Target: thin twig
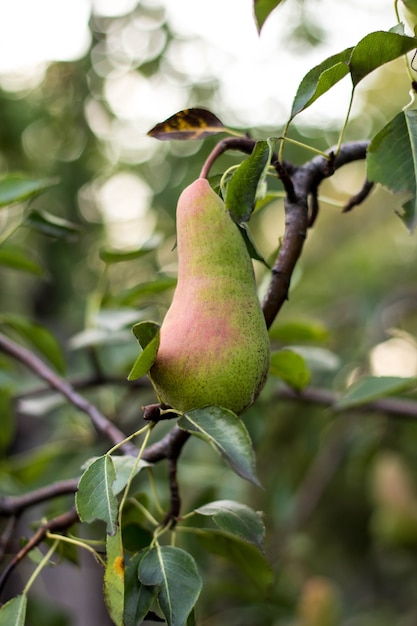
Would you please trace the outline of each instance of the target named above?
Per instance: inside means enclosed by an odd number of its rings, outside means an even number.
[[[104,435],[114,444],[120,443],[127,436],[121,431],[100,412],[97,408],[76,392],[70,384],[58,375],[33,353],[0,333],[0,350],[16,359],[27,367],[52,388],[56,390],[64,396],[72,404],[81,411],[87,414],[90,418],[97,431]],[[138,449],[128,441],[121,449],[126,453],[136,455]]]
[[[65,480],[53,483],[29,493],[17,496],[0,496],[0,517],[19,515],[21,512],[30,507],[40,503],[63,495],[76,493],[79,478]]]
[[[13,558],[3,572],[0,578],[0,593],[2,592],[8,578],[14,569],[27,554],[44,540],[48,532],[59,532],[67,529],[79,520],[77,512],[73,509],[59,516],[56,517],[41,525],[37,531],[25,545]]]

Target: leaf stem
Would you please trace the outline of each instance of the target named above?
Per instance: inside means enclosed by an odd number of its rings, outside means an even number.
[[[27,582],[22,592],[23,596],[27,594],[30,588],[39,574],[46,565],[54,553],[58,545],[58,540],[56,540],[48,551],[43,558],[34,571]]]
[[[123,494],[120,504],[118,514],[118,520],[119,528],[121,529],[122,514],[134,476],[135,476],[137,468],[142,458],[143,453],[146,447],[155,423],[151,423],[147,424],[145,428],[140,430],[146,430],[145,435],[141,446],[130,474],[125,488]]]
[[[105,567],[105,563],[96,550],[89,545],[83,541],[77,540],[64,535],[60,535],[53,533],[48,532],[46,535],[47,538],[52,539],[73,545],[84,549],[90,552],[94,556],[96,560],[98,560],[103,567]]]
[[[338,155],[340,151],[346,129],[349,119],[353,103],[353,100],[355,92],[355,87],[353,87],[352,90],[348,107],[347,113],[341,130],[335,152],[335,155]]]

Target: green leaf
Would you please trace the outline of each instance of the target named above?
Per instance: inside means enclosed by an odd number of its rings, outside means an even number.
[[[154,251],[157,247],[157,245],[151,243],[134,250],[124,251],[117,250],[113,250],[109,248],[102,248],[99,252],[99,258],[107,264],[113,264],[138,259],[147,254]]]
[[[7,450],[13,439],[16,430],[15,417],[15,413],[13,405],[12,393],[11,390],[0,388],[0,414],[1,418],[0,439],[0,457],[3,451]]]
[[[158,598],[160,606],[169,626],[184,626],[188,616],[196,603],[202,587],[202,583],[194,560],[191,555],[179,548],[171,546],[157,546],[144,555],[139,565],[138,573],[140,581],[145,585],[153,587],[159,585],[159,594]]]
[[[218,118],[208,110],[200,108],[192,108],[180,111],[153,127],[147,134],[152,137],[161,140],[169,140],[174,139],[179,140],[202,139],[208,136],[223,132],[228,130]]]
[[[271,353],[270,374],[271,374],[279,378],[298,391],[302,390],[310,381],[311,375],[309,370],[303,357],[295,352],[285,349]]]
[[[265,140],[257,141],[250,156],[244,161],[241,164],[232,176],[227,186],[225,200],[225,205],[233,220],[238,223],[244,222],[248,221],[254,209],[259,193],[259,189],[262,188],[266,174],[270,161],[272,151],[270,142]]]
[[[27,603],[27,595],[19,595],[6,602],[0,609],[0,626],[24,626],[25,622]]]
[[[116,478],[112,485],[112,492],[116,495],[122,491],[126,486],[129,480],[133,470],[136,464],[135,472],[135,476],[139,474],[143,469],[152,465],[144,460],[141,459],[138,464],[136,457],[129,455],[122,456],[112,456],[113,465],[116,473]]]
[[[339,53],[329,57],[321,63],[310,70],[303,78],[299,86],[294,99],[291,112],[290,121],[299,113],[304,110],[336,84],[349,73],[349,63],[353,48],[354,47],[350,47]]]
[[[283,0],[254,0],[254,12],[259,34],[266,20],[271,13]]]
[[[32,210],[27,216],[24,221],[24,225],[25,225],[42,234],[58,240],[72,240],[78,236],[81,230],[80,227],[62,218],[60,218],[51,214],[46,211]]]
[[[288,343],[313,342],[323,342],[327,340],[329,335],[327,328],[322,324],[320,322],[307,320],[294,320],[273,325],[269,331],[269,335],[272,340]]]
[[[0,248],[0,264],[17,270],[26,272],[40,276],[43,275],[44,271],[42,267],[36,262],[27,256],[21,249],[14,246],[8,246],[2,245]]]
[[[240,573],[244,575],[256,589],[265,590],[271,583],[273,579],[273,573],[270,565],[263,554],[254,545],[234,536],[219,530],[213,530],[201,529],[196,537],[205,549],[210,553],[218,555],[226,559],[234,565]]]
[[[148,553],[148,548],[133,556],[130,560],[125,569],[125,587],[124,618],[124,626],[135,626],[140,625],[151,608],[158,594],[158,586],[146,586],[140,583],[138,576],[138,571],[139,565],[144,555]]]
[[[219,500],[207,504],[194,510],[196,513],[207,516],[211,516],[218,527],[223,530],[233,535],[237,535],[246,541],[255,545],[262,551],[265,532],[265,528],[260,513],[243,504],[229,500]]]
[[[123,613],[124,615],[124,559],[121,532],[119,528],[117,532],[114,536],[107,536],[106,541],[106,550],[107,556],[105,573],[104,578],[104,595],[107,609],[111,618],[116,626],[124,626]]]
[[[367,157],[367,172],[369,180],[379,183],[394,193],[404,193],[407,197],[403,204],[404,214],[400,216],[408,229],[412,231],[417,223],[417,197],[416,190],[417,168],[417,110],[402,111],[382,129],[372,140],[368,148]]]
[[[271,269],[269,265],[258,250],[250,232],[246,224],[238,224],[239,230],[245,242],[246,247],[249,254],[251,258],[260,262],[264,265],[269,269]]]
[[[175,287],[177,282],[177,278],[167,277],[162,277],[149,282],[142,283],[131,289],[122,292],[111,299],[123,306],[134,306],[145,297],[153,296],[164,292]]]
[[[65,361],[63,353],[59,344],[55,337],[44,327],[38,324],[32,322],[22,316],[14,314],[2,314],[0,317],[0,324],[6,325],[27,341],[41,353],[55,368],[61,374],[65,372]]]
[[[128,380],[135,380],[145,375],[150,369],[155,360],[158,351],[160,338],[160,328],[158,324],[154,322],[145,321],[134,325],[132,330],[136,337],[142,350],[135,362],[128,376]]]
[[[335,404],[335,409],[345,409],[354,407],[369,403],[379,399],[406,391],[416,387],[417,380],[413,378],[388,377],[378,377],[370,376],[359,380],[351,385]]]
[[[0,208],[19,202],[26,200],[57,184],[57,179],[36,179],[30,178],[18,173],[11,173],[0,178]]]
[[[80,479],[76,496],[76,505],[77,511],[81,520],[89,523],[98,519],[104,521],[107,526],[107,533],[114,534],[116,530],[117,508],[117,501],[112,489],[112,485],[116,478],[116,474],[111,456],[105,455],[96,460],[85,470]]]
[[[255,469],[255,458],[249,434],[242,420],[230,410],[215,406],[211,406],[203,409],[196,409],[189,411],[178,419],[178,426],[194,435],[199,437],[209,443],[238,475],[256,485],[260,486]]]
[[[376,31],[367,35],[354,47],[350,61],[350,70],[352,81],[354,87],[365,77],[374,70],[388,62],[393,60],[405,54],[411,50],[417,47],[417,38],[401,35],[395,32]]]

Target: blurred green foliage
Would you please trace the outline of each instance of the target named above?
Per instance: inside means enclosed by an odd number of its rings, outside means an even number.
[[[216,109],[216,77],[193,79],[165,53],[178,42],[160,7],[145,2],[123,17],[91,16],[92,46],[89,56],[77,62],[51,64],[39,86],[18,92],[0,91],[0,171],[4,174],[18,171],[39,179],[59,178],[59,183],[27,202],[0,209],[0,254],[6,242],[41,270],[0,262],[0,330],[37,351],[54,365],[127,434],[141,426],[141,406],[156,400],[149,385],[127,384],[127,377],[138,353],[131,325],[146,319],[161,320],[169,304],[175,282],[175,206],[180,190],[196,177],[215,141],[158,144],[145,133],[156,122],[150,110],[144,124],[117,111],[117,78],[140,78],[144,93],[168,78],[181,90],[182,108],[195,105]],[[197,612],[206,626],[411,626],[417,622],[415,591],[417,583],[417,449],[414,422],[375,412],[334,414],[325,408],[280,398],[278,380],[271,377],[260,399],[244,416],[256,449],[261,491],[234,475],[203,441],[189,441],[180,460],[179,477],[184,513],[211,500],[233,498],[265,512],[267,565],[258,553],[245,544],[237,554],[214,533],[199,537],[178,533],[178,544],[194,554],[205,584]],[[363,164],[346,166],[322,186],[322,208],[294,277],[289,300],[272,330],[274,348],[299,348],[312,368],[312,385],[340,391],[360,373],[416,376],[417,290],[415,278],[416,244],[394,213],[400,203],[378,188],[364,204],[343,215],[329,200],[341,203],[358,190],[365,175]],[[0,493],[21,494],[59,479],[79,476],[84,461],[107,450],[107,442],[97,437],[88,418],[40,383],[12,359],[0,354]],[[406,92],[401,65],[394,63],[363,90],[363,109],[348,128],[347,139],[361,138],[382,125],[388,77],[398,83],[398,107]],[[40,584],[28,609],[28,624],[94,624],[76,617],[58,595],[65,595],[65,581],[52,600]],[[251,222],[251,231],[264,257],[270,259],[277,249],[284,225],[283,205],[279,200],[256,212]],[[299,127],[290,136],[324,150],[336,140],[338,129]],[[32,521],[67,510],[72,500],[68,495],[21,519],[18,536],[30,536]],[[30,222],[29,213],[47,211],[75,229],[46,235]],[[156,486],[164,506],[168,499],[165,463],[155,468]],[[138,547],[149,540],[132,513],[132,532],[125,535]],[[306,152],[291,145],[284,156],[299,164],[310,157]],[[141,53],[123,46],[135,34],[148,39]],[[255,263],[261,293],[268,279],[268,269]],[[240,161],[233,153],[218,161],[219,172]],[[317,39],[316,27],[304,34],[305,21],[296,36]],[[25,569],[7,593],[20,593]],[[98,573],[82,566],[85,585]],[[93,376],[109,382],[94,386],[88,384]],[[92,585],[93,593],[100,597],[100,586]],[[169,427],[159,425],[155,438]],[[389,108],[396,95],[390,87]]]

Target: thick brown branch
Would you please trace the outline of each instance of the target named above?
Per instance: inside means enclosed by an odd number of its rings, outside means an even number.
[[[292,171],[291,176],[292,187],[287,184],[287,188],[291,189],[284,202],[286,215],[284,235],[277,257],[272,270],[272,275],[266,295],[263,302],[263,309],[267,325],[270,327],[284,303],[287,299],[292,275],[297,262],[301,255],[309,226],[313,223],[318,210],[318,205],[313,206],[315,215],[309,217],[308,198],[317,198],[317,190],[322,181],[330,176],[338,169],[347,163],[365,159],[368,142],[353,142],[343,144],[335,157],[330,151],[331,160],[323,156],[317,156],[302,166]]]

